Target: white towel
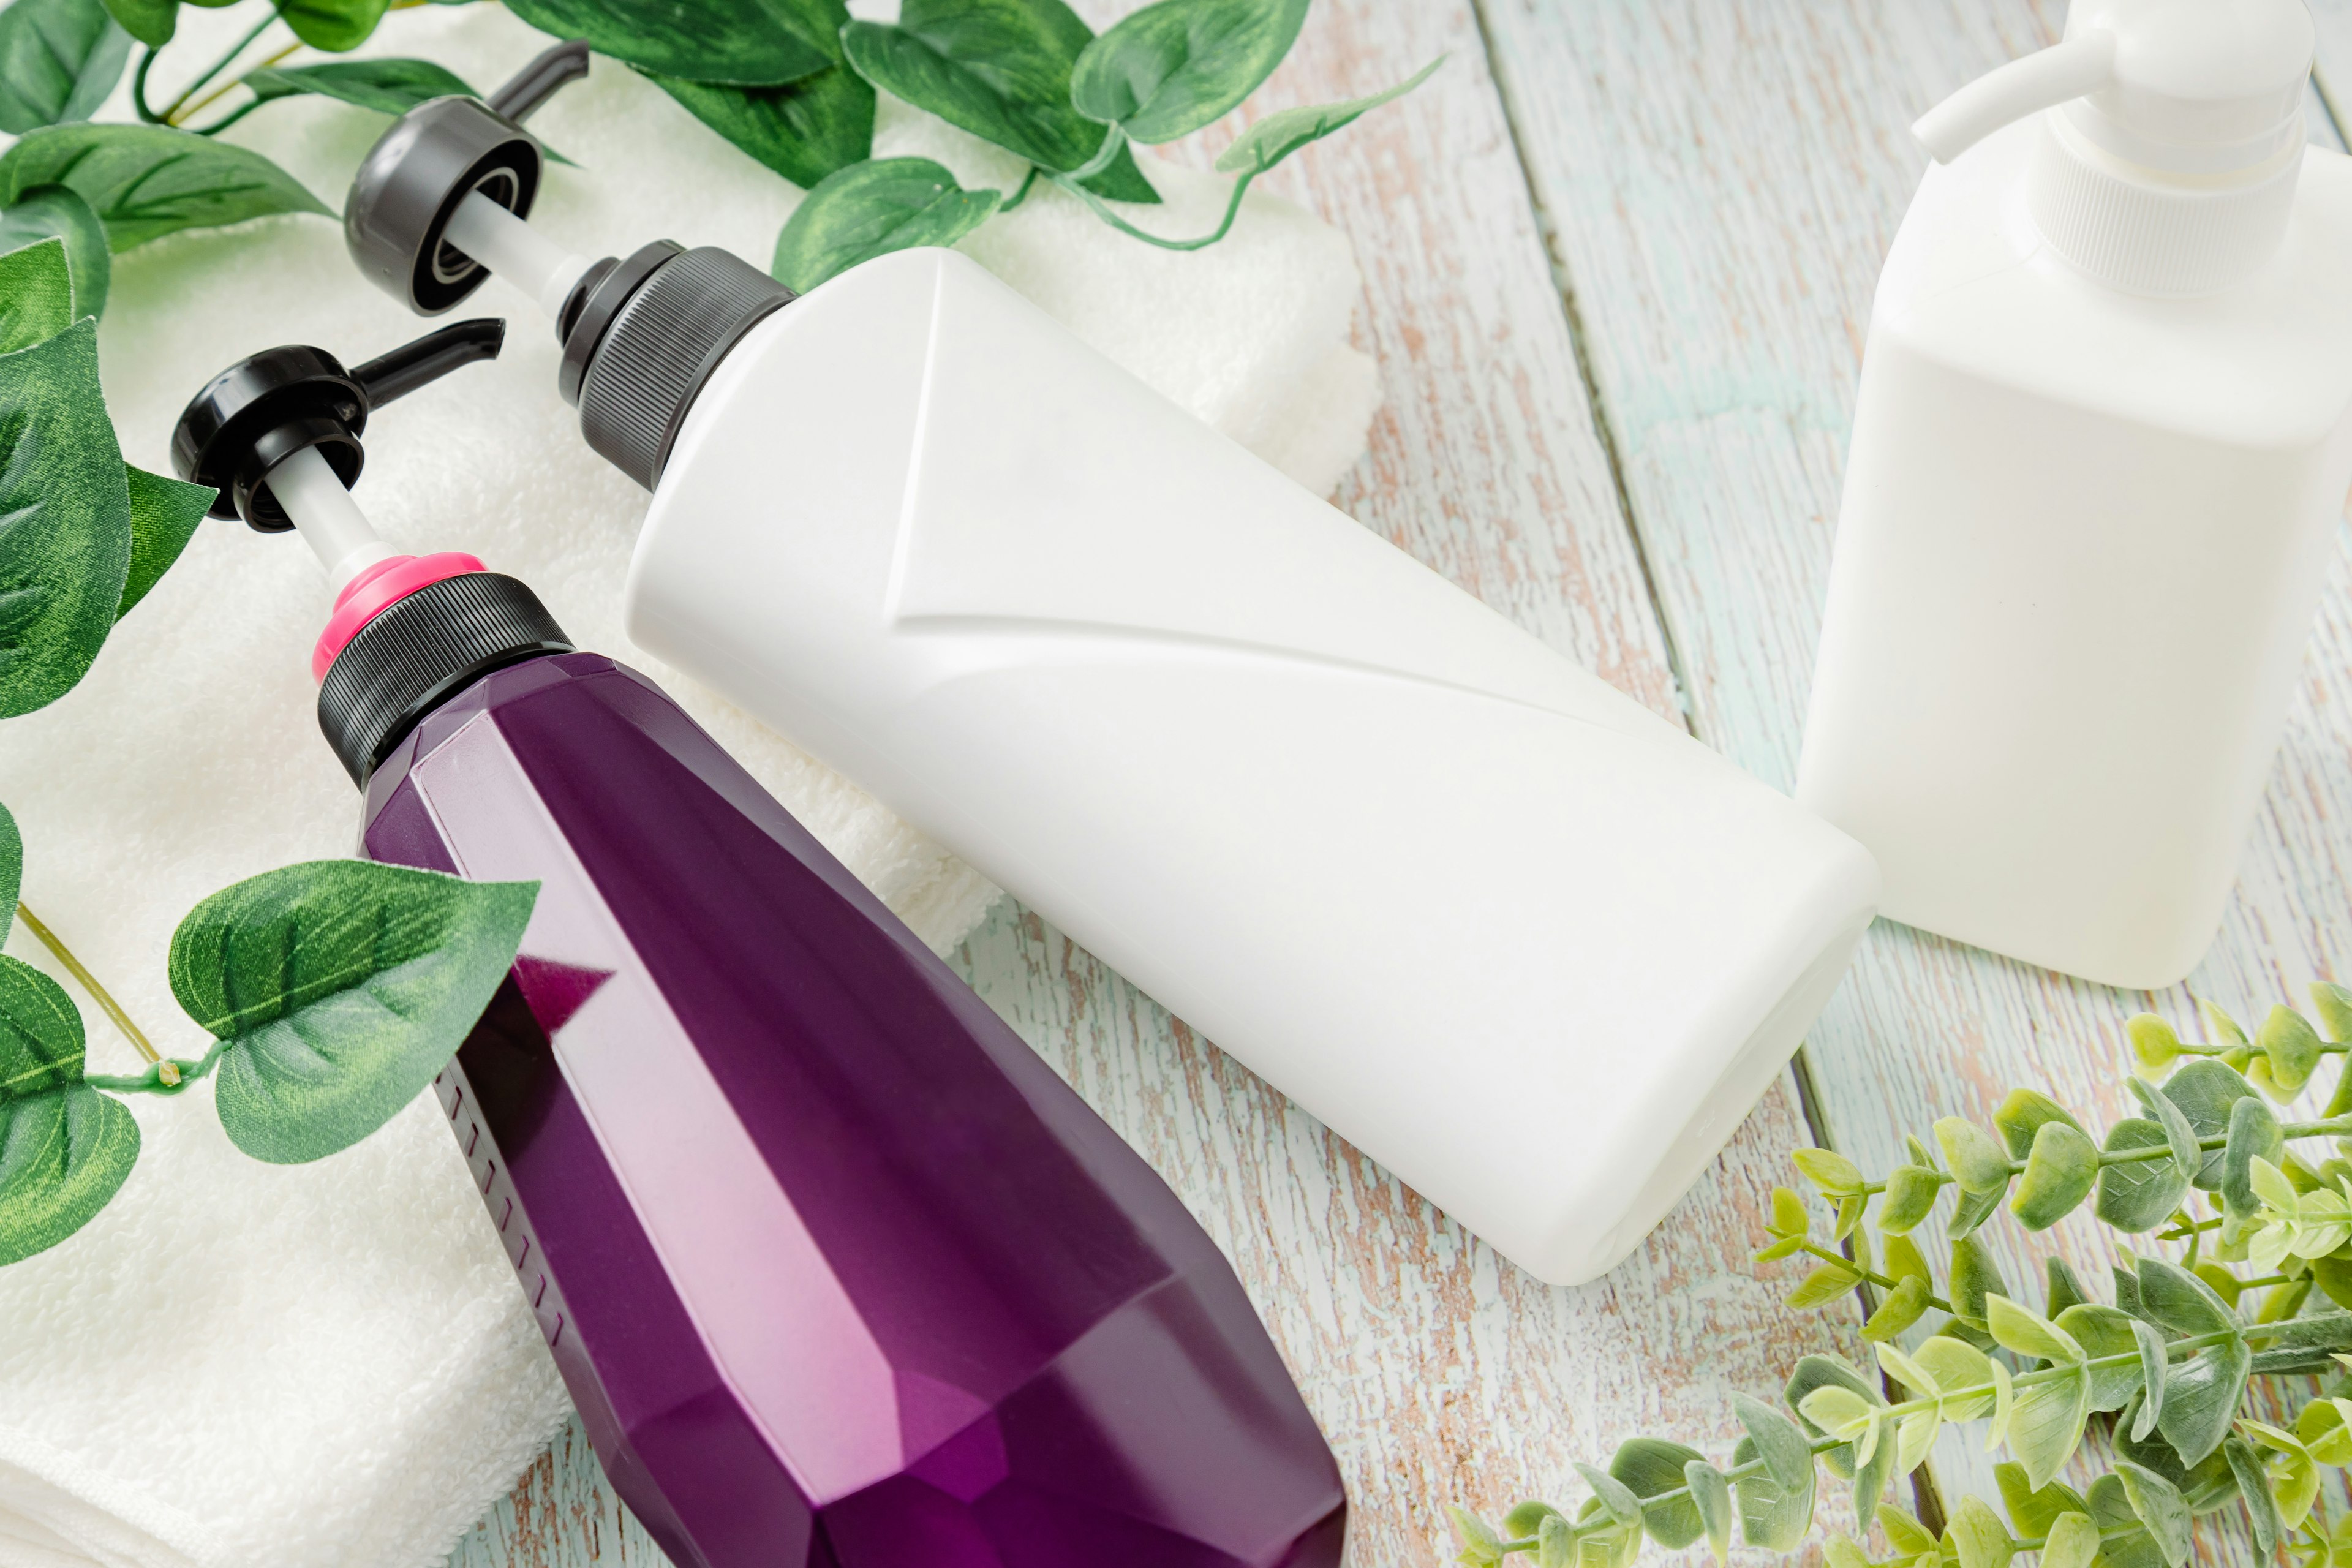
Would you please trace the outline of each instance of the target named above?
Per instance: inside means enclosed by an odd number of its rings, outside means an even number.
[[[205,1087],[178,1100],[134,1099],[145,1152],[114,1205],[72,1241],[0,1273],[0,1566],[430,1568],[512,1482],[564,1418],[569,1405],[443,1123],[422,1101],[358,1149],[310,1167],[265,1167],[232,1150]],[[24,827],[27,900],[171,1050],[194,1055],[201,1043],[163,984],[168,935],[189,906],[219,886],[286,862],[351,852],[359,801],[316,731],[307,656],[328,605],[318,570],[298,541],[212,521],[154,594],[125,621],[82,686],[43,713],[0,723],[0,795]],[[555,390],[552,331],[529,303],[493,279],[464,311],[511,318],[508,353],[384,410],[372,427],[360,502],[400,547],[467,550],[533,584],[580,645],[614,653],[651,672],[930,942],[952,945],[995,897],[986,882],[772,733],[630,647],[620,632],[619,588],[646,496],[586,450]],[[1142,247],[1047,190],[966,243],[970,251],[1131,370],[1322,491],[1360,455],[1377,393],[1370,364],[1345,343],[1360,282],[1346,238],[1281,202],[1253,196],[1227,243],[1188,257]],[[119,258],[100,347],[110,402],[130,458],[162,470],[172,420],[205,379],[242,355],[280,342],[314,342],[357,362],[425,328],[359,280],[331,221],[303,216],[173,237]],[[589,254],[624,252],[654,237],[724,246],[763,264],[796,195],[624,68],[604,60],[534,122],[580,169],[551,168],[539,221]],[[551,40],[480,4],[396,12],[367,50],[437,59],[486,90]],[[332,205],[384,120],[352,107],[305,99],[268,106],[230,134],[278,158]],[[1010,159],[887,103],[881,148],[939,156],[969,182],[1010,179]],[[1153,164],[1168,203],[1142,218],[1173,235],[1202,231],[1222,202],[1223,181]],[[188,8],[159,78],[205,60],[250,16]],[[88,1007],[95,1069],[130,1070],[130,1048]],[[47,964],[21,929],[7,951]]]

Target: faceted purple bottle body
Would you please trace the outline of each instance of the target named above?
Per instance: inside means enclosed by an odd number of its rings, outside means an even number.
[[[679,1568],[1329,1568],[1340,1559],[1345,1505],[1336,1465],[1228,1265],[1165,1185],[1021,1040],[660,690],[608,658],[580,654],[537,658],[488,675],[424,719],[371,780],[362,846],[372,858],[543,886],[516,969],[438,1089],[609,1478]]]

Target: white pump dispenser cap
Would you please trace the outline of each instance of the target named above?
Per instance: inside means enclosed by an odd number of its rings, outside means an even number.
[[[2136,292],[2175,296],[2208,292],[2241,281],[2274,254],[2285,232],[2305,141],[2303,103],[2315,48],[2315,26],[2303,0],[2074,0],[2062,43],[2000,68],[1959,90],[1916,122],[1913,133],[1940,163],[1951,161],[1985,135],[2029,114],[2050,109],[2029,178],[2029,207],[2044,237],[2066,260],[2106,283]]]

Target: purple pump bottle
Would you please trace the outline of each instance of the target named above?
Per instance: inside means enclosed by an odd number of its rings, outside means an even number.
[[[678,1568],[1330,1568],[1340,1559],[1346,1507],[1335,1463],[1229,1266],[1171,1191],[977,996],[652,682],[607,657],[575,651],[530,589],[464,555],[395,556],[350,500],[371,408],[500,347],[502,322],[465,321],[350,371],[317,348],[271,349],[224,372],[191,403],[173,437],[178,472],[222,491],[215,514],[305,535],[329,570],[339,600],[316,659],[322,730],[365,796],[361,845],[372,859],[542,886],[513,973],[436,1087],[609,1479]]]

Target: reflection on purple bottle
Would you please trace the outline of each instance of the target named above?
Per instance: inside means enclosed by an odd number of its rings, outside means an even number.
[[[273,350],[225,373],[189,408],[174,443],[182,473],[223,489],[221,510],[267,529],[300,528],[325,561],[340,596],[320,653],[321,727],[366,795],[362,846],[373,859],[543,886],[515,970],[437,1089],[610,1480],[679,1568],[1329,1568],[1340,1560],[1346,1508],[1335,1463],[1231,1268],[1167,1186],[1000,1020],[657,687],[606,657],[575,652],[528,588],[463,556],[395,557],[375,539],[348,498],[368,407],[498,346],[494,323],[464,323],[350,373],[318,350]]]

